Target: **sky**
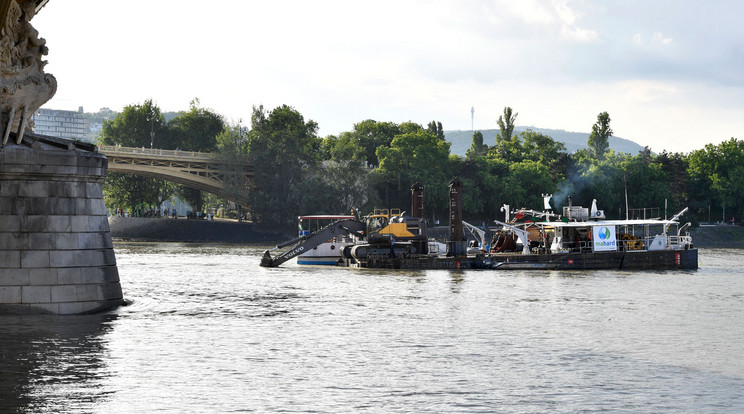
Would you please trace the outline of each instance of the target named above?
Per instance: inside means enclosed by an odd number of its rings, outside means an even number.
[[[44,108],[97,111],[104,106],[116,110],[151,99],[164,111],[187,110],[193,98],[231,122],[249,126],[252,107],[262,105],[268,110],[287,104],[318,124],[320,137],[351,130],[361,120],[426,123],[436,119],[447,130],[471,130],[471,121],[475,130],[497,129],[497,119],[507,105],[518,113],[516,125],[589,133],[600,112],[608,111],[615,136],[629,139],[656,152],[688,152],[735,137],[744,140],[744,1],[632,0],[597,1],[569,0],[350,1],[226,0],[216,2],[186,0],[51,0],[31,22],[49,47],[45,71],[57,77],[58,93]]]

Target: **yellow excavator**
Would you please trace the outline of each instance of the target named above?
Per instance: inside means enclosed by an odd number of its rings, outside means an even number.
[[[278,245],[271,249],[265,251],[260,266],[269,267],[276,267],[306,251],[310,250],[333,237],[343,234],[350,234],[354,236],[354,242],[343,247],[343,255],[346,260],[359,262],[375,256],[402,257],[414,254],[428,254],[427,226],[422,218],[407,217],[398,209],[375,209],[372,214],[359,219],[349,219],[339,220],[324,227],[314,232]],[[276,257],[272,256],[272,252],[283,248],[287,248]]]

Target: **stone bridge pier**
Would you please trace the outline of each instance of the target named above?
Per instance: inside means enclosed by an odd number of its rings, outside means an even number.
[[[90,145],[26,133],[21,145],[10,144],[0,149],[0,313],[32,313],[76,314],[97,312],[119,306],[123,300],[103,197],[101,183],[107,171],[107,160]]]
[[[33,134],[31,115],[55,94],[57,86],[56,78],[42,71],[47,62],[43,58],[48,52],[45,41],[29,22],[49,0],[0,0],[0,111],[0,313],[22,313],[79,314],[97,312],[119,306],[123,301],[103,198],[101,185],[107,170],[107,158],[96,152],[93,145]]]

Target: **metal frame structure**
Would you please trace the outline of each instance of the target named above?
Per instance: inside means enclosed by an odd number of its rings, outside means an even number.
[[[214,154],[188,151],[139,148],[99,145],[97,150],[108,158],[108,172],[114,172],[139,175],[166,180],[223,196],[245,206],[248,202],[247,194],[250,189],[254,173],[252,165],[242,162],[236,162],[229,172],[227,163],[216,158]],[[241,191],[234,191],[237,187]]]

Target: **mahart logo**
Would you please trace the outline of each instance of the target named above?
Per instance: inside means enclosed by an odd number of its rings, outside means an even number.
[[[616,250],[615,230],[614,226],[593,226],[594,242],[594,250],[605,251]]]
[[[603,227],[599,229],[598,234],[599,239],[603,240],[607,240],[611,237],[611,233],[610,229],[606,227]]]

